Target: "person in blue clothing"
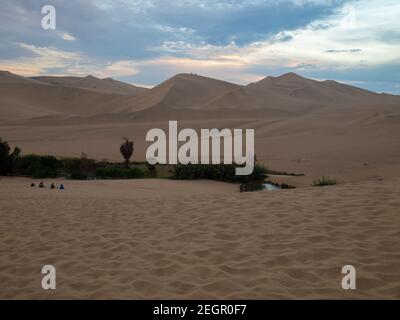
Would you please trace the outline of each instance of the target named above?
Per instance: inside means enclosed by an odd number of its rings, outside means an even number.
[[[64,184],[61,184],[59,189],[61,190],[65,190],[65,189],[63,185]]]

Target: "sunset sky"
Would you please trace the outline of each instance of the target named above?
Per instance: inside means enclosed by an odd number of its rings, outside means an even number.
[[[353,1],[331,0],[169,0],[71,0],[67,1],[15,0],[0,0],[0,69],[27,76],[40,75],[94,75],[100,77],[111,77],[138,85],[153,86],[177,73],[190,72],[243,84],[256,81],[268,75],[278,75],[291,71],[315,79],[332,79],[376,91],[400,94],[400,0],[367,0]],[[56,9],[56,30],[43,30],[41,26],[42,15],[41,8],[45,5],[53,5]]]

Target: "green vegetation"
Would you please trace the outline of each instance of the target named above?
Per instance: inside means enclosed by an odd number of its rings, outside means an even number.
[[[147,161],[145,163],[147,169],[146,176],[149,178],[153,178],[157,177],[157,171],[156,166],[151,164]]]
[[[126,141],[126,145],[121,145],[121,150],[123,149],[126,156],[124,166],[118,164],[105,162],[98,162],[93,159],[88,159],[86,155],[82,154],[80,158],[66,158],[58,159],[53,156],[47,155],[20,155],[21,151],[17,146],[12,152],[7,142],[0,140],[0,175],[10,175],[31,177],[35,179],[62,177],[66,177],[77,180],[82,180],[98,178],[103,179],[134,179],[148,177],[157,177],[157,168],[149,164],[141,163],[136,163],[133,167],[129,165],[129,160],[133,153],[133,142]]]
[[[327,186],[335,185],[337,184],[337,180],[335,180],[335,179],[323,176],[322,178],[315,180],[314,181],[312,186],[318,187]]]
[[[211,164],[205,165],[200,164],[194,165],[193,164],[183,165],[179,164],[174,167],[173,179],[181,180],[204,179],[235,183],[240,183],[240,191],[243,192],[259,191],[264,189],[264,181],[267,177],[267,169],[259,164],[255,166],[252,174],[248,176],[240,176],[236,175],[236,169],[237,165],[233,164],[228,165],[224,164],[219,164],[215,165]]]
[[[45,178],[56,178],[59,174],[59,170],[61,167],[61,162],[53,156],[48,155],[44,156],[34,155],[25,155],[17,158],[15,162],[15,173],[25,176],[30,176],[36,179]]]
[[[84,172],[76,171],[72,171],[68,176],[69,179],[76,180],[86,180],[90,178],[90,175],[88,173]]]
[[[144,178],[145,176],[145,172],[139,168],[128,168],[110,167],[106,167],[104,168],[100,168],[96,169],[95,173],[95,177],[97,178],[104,179],[133,179]]]
[[[256,164],[252,174],[248,176],[240,176],[236,175],[237,164],[232,164],[228,165],[224,164],[191,164],[185,165],[179,164],[174,166],[168,165],[152,165],[146,161],[143,163],[137,162],[129,163],[134,151],[134,143],[126,139],[119,149],[124,158],[124,164],[111,163],[106,161],[99,162],[93,159],[89,159],[83,152],[80,158],[64,158],[58,159],[50,155],[21,155],[21,150],[16,146],[11,153],[10,145],[0,139],[0,175],[26,176],[39,179],[47,178],[64,177],[77,180],[98,179],[130,179],[153,178],[167,178],[179,180],[183,180],[206,179],[240,184],[240,190],[243,192],[263,190],[264,188],[263,183],[269,183],[283,189],[296,188],[287,184],[280,184],[269,181],[265,182],[268,173],[301,176],[297,174],[267,170],[264,166]],[[323,186],[336,184],[336,180],[324,177],[314,182],[314,186]]]
[[[249,192],[260,191],[264,190],[264,182],[262,181],[249,181],[251,182],[243,183],[240,186],[240,192]]]
[[[246,183],[252,181],[263,181],[266,177],[266,171],[265,167],[258,165],[255,166],[252,174],[248,176],[240,176],[236,175],[236,169],[237,165],[233,164],[205,164],[191,164],[185,165],[179,164],[174,167],[173,179],[180,180],[184,180],[205,179],[228,182],[235,183]]]
[[[14,148],[13,152],[11,152],[11,148],[10,147],[6,141],[2,141],[1,137],[0,140],[0,175],[12,175],[15,169],[16,161],[18,158],[20,154],[21,150],[17,147]]]
[[[95,161],[95,160],[87,158],[86,154],[82,154],[80,158],[64,158],[61,160],[62,164],[62,168],[68,173],[83,172],[89,173],[87,172],[94,172],[94,171],[100,164]]]

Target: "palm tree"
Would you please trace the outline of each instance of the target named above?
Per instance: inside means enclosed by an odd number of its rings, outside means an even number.
[[[129,161],[133,154],[134,150],[134,143],[133,141],[129,141],[128,138],[124,138],[124,143],[122,143],[120,147],[120,151],[125,160],[125,167],[128,168],[129,166]]]

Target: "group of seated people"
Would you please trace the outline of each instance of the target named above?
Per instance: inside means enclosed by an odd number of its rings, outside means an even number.
[[[45,186],[43,182],[44,181],[41,181],[38,186],[40,187],[38,188],[45,188]],[[51,183],[50,188],[50,189],[54,189],[58,188],[53,184],[55,183]],[[60,190],[64,190],[65,189],[63,185],[64,184],[60,184],[60,186],[58,187]],[[35,187],[36,185],[35,183],[31,183],[31,187]]]

